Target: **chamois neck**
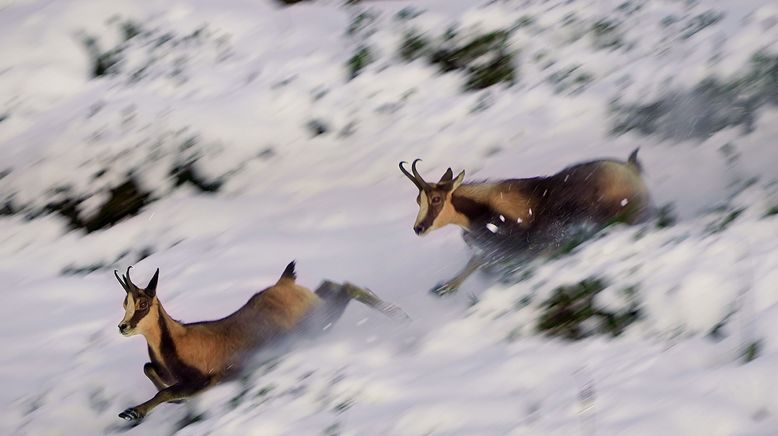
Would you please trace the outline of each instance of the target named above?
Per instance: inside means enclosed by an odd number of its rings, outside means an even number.
[[[490,196],[494,190],[496,185],[489,183],[470,183],[462,185],[452,192],[451,201],[457,216],[460,222],[453,222],[468,231],[471,225],[487,216],[491,213]]]
[[[146,339],[148,344],[153,347],[159,347],[164,335],[175,335],[179,334],[185,330],[185,326],[168,315],[161,303],[158,299],[148,316],[156,315],[150,320],[153,324],[149,328],[144,330],[143,334]]]
[[[524,227],[531,225],[535,218],[533,213],[533,209],[537,210],[539,205],[537,198],[532,192],[538,191],[537,195],[542,195],[543,187],[539,183],[542,179],[512,179],[493,183],[478,183],[464,184],[452,193],[452,203],[457,212],[466,218],[472,224],[481,224],[497,217],[503,222],[510,221]]]

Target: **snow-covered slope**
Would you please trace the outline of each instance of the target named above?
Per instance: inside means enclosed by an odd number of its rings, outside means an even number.
[[[772,1],[464,1],[317,1],[285,7],[268,0],[181,1],[175,2],[27,0],[0,4],[0,303],[0,434],[97,434],[126,430],[132,434],[265,434],[770,435],[778,433],[778,329],[778,7]],[[462,267],[469,254],[456,229],[443,229],[420,240],[411,230],[416,211],[414,187],[397,170],[398,161],[421,157],[424,174],[440,175],[448,165],[477,179],[550,174],[573,162],[601,157],[625,158],[637,145],[656,203],[676,217],[676,224],[614,227],[563,257],[533,263],[509,281],[485,274],[470,279],[455,298],[439,300],[426,291]],[[133,264],[137,282],[161,269],[159,297],[171,315],[186,322],[223,316],[241,305],[252,293],[272,283],[290,259],[297,259],[300,282],[314,288],[324,278],[360,283],[403,307],[415,321],[401,326],[355,303],[327,336],[294,344],[286,352],[258,356],[256,368],[245,380],[220,386],[183,405],[161,405],[139,426],[128,430],[115,414],[155,392],[140,370],[147,357],[144,340],[119,336],[122,294],[111,269]],[[600,311],[638,310],[639,315],[618,337],[602,334],[571,341],[538,333],[537,327],[559,289],[584,283],[599,283],[593,302]],[[122,185],[134,193],[139,210],[109,226],[98,219]],[[510,68],[505,82],[468,91],[479,68],[495,60]],[[435,54],[459,52],[469,63],[443,73]],[[490,34],[489,52],[473,55],[461,48]]]

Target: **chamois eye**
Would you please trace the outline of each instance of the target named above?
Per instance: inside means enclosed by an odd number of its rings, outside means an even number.
[[[433,196],[431,200],[432,204],[437,204],[441,202],[441,197],[439,196]]]
[[[139,304],[139,308],[140,310],[144,310],[147,309],[148,305],[146,301],[140,301]]]

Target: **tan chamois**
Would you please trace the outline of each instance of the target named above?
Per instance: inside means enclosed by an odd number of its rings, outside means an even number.
[[[392,317],[408,318],[400,308],[383,301],[370,291],[347,283],[341,285],[325,280],[315,293],[296,283],[295,262],[291,262],[275,284],[253,295],[246,304],[230,315],[218,320],[184,324],[171,318],[164,309],[156,294],[159,272],[158,268],[145,289],[138,288],[130,279],[130,267],[121,278],[115,270],[115,275],[126,292],[124,301],[125,315],[118,327],[123,336],[142,335],[147,339],[150,360],[143,368],[145,374],[159,391],[153,398],[139,405],[127,409],[118,415],[127,420],[139,420],[160,403],[184,399],[237,374],[246,360],[252,353],[289,333],[304,330],[320,331],[339,318],[350,300],[357,300]]]
[[[635,149],[626,161],[603,159],[573,165],[551,176],[481,182],[464,183],[464,170],[455,178],[450,167],[437,183],[427,183],[416,170],[417,158],[411,166],[412,174],[400,162],[400,169],[420,190],[416,200],[420,208],[413,230],[420,236],[449,224],[455,224],[464,229],[463,237],[468,245],[477,249],[476,253],[455,277],[433,288],[432,292],[442,295],[455,291],[468,276],[485,264],[506,259],[524,259],[541,254],[552,254],[563,246],[592,234],[615,221],[632,224],[644,221],[652,215],[653,209],[647,187],[641,177],[641,167]]]

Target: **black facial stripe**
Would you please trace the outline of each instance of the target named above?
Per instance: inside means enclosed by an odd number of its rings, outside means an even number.
[[[444,205],[444,201],[441,201],[436,204],[432,204],[432,199],[433,195],[440,195],[444,197],[445,193],[441,194],[431,192],[427,194],[427,202],[428,208],[427,213],[420,225],[427,229],[432,226],[433,222],[440,213]]]
[[[140,321],[149,313],[151,305],[147,304],[145,309],[142,310],[138,309],[138,305],[136,305],[136,309],[131,318],[128,322],[130,328],[135,328]]]

